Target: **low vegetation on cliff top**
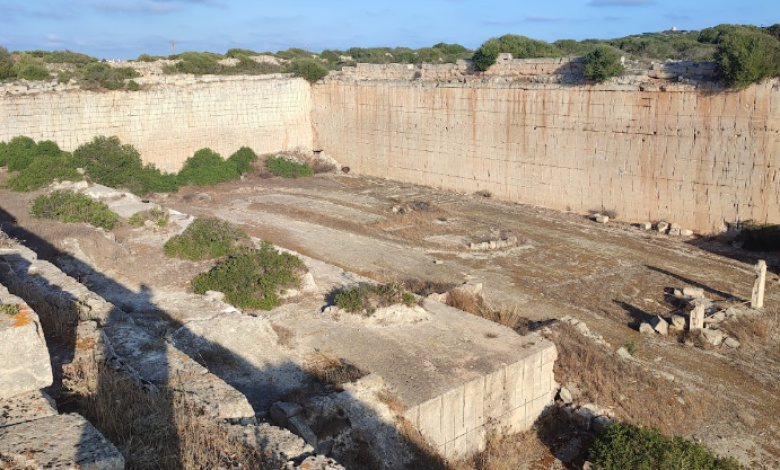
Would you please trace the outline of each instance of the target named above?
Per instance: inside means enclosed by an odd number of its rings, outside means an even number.
[[[54,220],[67,223],[75,223],[84,222],[107,230],[111,230],[119,225],[119,219],[117,214],[110,210],[106,204],[97,201],[86,195],[68,191],[59,190],[47,195],[39,196],[33,200],[32,207],[30,212],[33,217]]]

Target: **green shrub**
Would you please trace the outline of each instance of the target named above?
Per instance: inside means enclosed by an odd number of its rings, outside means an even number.
[[[733,88],[744,88],[752,84],[780,74],[780,42],[767,34],[746,29],[734,29],[725,32],[718,37],[718,49],[715,58],[721,78],[726,85]]]
[[[127,83],[127,90],[132,91],[139,91],[141,88],[139,84],[135,81],[130,79]]]
[[[6,182],[6,186],[14,191],[32,191],[47,186],[56,181],[78,181],[84,178],[77,170],[73,158],[70,153],[64,152],[60,152],[54,155],[44,155],[37,157],[24,169],[17,174],[10,177]]]
[[[254,163],[257,161],[258,157],[252,149],[247,147],[242,147],[228,158],[228,162],[232,163],[239,175],[249,173],[254,170]]]
[[[604,45],[599,45],[592,51],[583,57],[583,74],[586,79],[599,82],[604,82],[611,78],[619,75],[623,72],[624,68],[620,61],[620,53],[611,47]]]
[[[29,137],[23,136],[18,136],[11,139],[0,151],[0,166],[7,166],[10,171],[18,171],[24,169],[31,163],[34,158],[35,141]]]
[[[230,161],[226,161],[217,153],[207,148],[198,151],[191,157],[186,160],[178,175],[180,184],[192,184],[198,186],[210,186],[223,182],[238,179],[240,174],[236,166],[236,160]]]
[[[51,73],[47,70],[43,61],[27,53],[22,53],[13,65],[13,75],[20,79],[33,80],[48,80],[52,78]]]
[[[131,216],[128,221],[128,224],[133,227],[140,227],[147,221],[151,221],[159,227],[165,227],[169,221],[170,215],[166,210],[156,207],[152,207],[152,208],[142,211],[136,213]]]
[[[297,59],[290,63],[287,68],[286,71],[304,79],[311,83],[315,83],[328,75],[329,71],[319,59]]]
[[[91,142],[81,145],[72,153],[77,165],[85,169],[91,180],[97,183],[116,188],[124,188],[142,172],[143,165],[138,151],[129,144],[122,144],[118,137],[114,136],[109,137],[101,136],[96,136]]]
[[[780,24],[772,24],[774,25],[768,27],[764,29],[764,32],[769,35],[780,41]]]
[[[275,157],[270,157],[265,160],[264,165],[272,174],[286,178],[294,178],[312,176],[314,173],[313,169],[307,164],[303,163],[297,163],[280,156]]]
[[[390,283],[377,285],[362,283],[356,286],[337,293],[334,298],[334,304],[341,309],[345,310],[352,313],[359,313],[365,316],[369,316],[374,313],[377,309],[389,306],[395,304],[403,304],[409,307],[413,306],[416,301],[416,297],[412,294],[404,291],[401,285],[394,283]]]
[[[763,224],[752,221],[746,221],[740,226],[741,230],[734,240],[742,243],[745,249],[753,251],[775,251],[780,250],[780,225],[770,224]]]
[[[499,41],[496,39],[490,39],[484,43],[475,51],[472,59],[474,63],[475,68],[480,71],[485,71],[489,69],[489,67],[496,63],[497,58],[501,51]]]
[[[683,468],[687,470],[738,470],[742,468],[733,458],[723,459],[718,458],[700,444],[686,441],[679,437],[669,438],[661,434],[658,430],[622,423],[616,423],[608,428],[591,446],[589,459],[599,470],[664,470],[676,468]]]
[[[14,77],[13,68],[14,62],[6,48],[0,46],[0,81],[9,79]]]
[[[31,213],[32,217],[55,220],[68,223],[74,223],[85,222],[109,231],[119,225],[118,215],[110,210],[106,204],[96,201],[85,195],[73,192],[59,190],[47,195],[42,195],[35,198],[32,204]]]
[[[137,61],[142,62],[154,62],[158,60],[163,60],[167,58],[163,56],[154,56],[147,54],[142,54],[138,56]]]
[[[114,90],[125,88],[125,80],[137,77],[139,74],[129,67],[112,67],[106,63],[98,62],[92,63],[78,70],[76,74],[77,79],[81,88],[89,90],[105,89]]]
[[[164,251],[167,256],[195,261],[218,258],[232,253],[240,247],[248,245],[249,236],[242,230],[233,226],[228,222],[215,218],[197,218],[187,228],[184,232],[169,239],[164,246]]]
[[[286,60],[308,59],[312,59],[314,55],[313,53],[299,48],[292,47],[284,51],[280,51],[275,54],[276,57]]]
[[[175,57],[181,60],[173,66],[164,67],[164,73],[183,73],[199,75],[208,74],[217,74],[220,70],[220,66],[217,61],[221,58],[219,55],[210,53],[185,52]]]
[[[286,288],[298,286],[298,274],[306,268],[298,257],[288,253],[281,253],[268,242],[262,242],[260,249],[243,248],[239,250],[208,272],[199,275],[191,281],[194,293],[203,294],[208,290],[224,292],[226,301],[235,306],[243,308],[270,310],[282,303],[279,294]]]

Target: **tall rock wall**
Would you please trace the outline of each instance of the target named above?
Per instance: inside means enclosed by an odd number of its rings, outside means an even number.
[[[186,78],[172,76],[149,82],[142,91],[108,91],[90,92],[78,90],[58,91],[39,84],[33,87],[9,86],[0,91],[0,142],[18,135],[26,135],[36,140],[54,140],[65,150],[73,150],[98,135],[115,136],[138,149],[144,160],[168,171],[178,170],[186,159],[206,146],[226,157],[245,145],[260,153],[297,149],[310,149],[312,140],[311,112],[312,104],[309,84],[300,78],[255,76]]]
[[[666,83],[649,87],[634,84],[584,85],[576,86],[495,79],[442,82],[377,80],[357,80],[344,77],[313,86],[316,145],[355,172],[464,192],[487,189],[500,198],[559,209],[581,211],[600,209],[615,210],[624,221],[671,220],[703,232],[722,228],[725,223],[750,219],[780,223],[780,84],[774,79],[738,92],[719,91],[710,85],[705,92],[693,85]]]

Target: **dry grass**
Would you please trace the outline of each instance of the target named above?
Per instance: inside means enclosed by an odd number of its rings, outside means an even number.
[[[780,336],[780,314],[776,311],[768,311],[760,315],[743,315],[723,323],[724,329],[742,343],[769,346],[776,345]]]
[[[308,359],[304,368],[309,375],[316,380],[324,384],[332,385],[338,390],[344,384],[354,382],[366,375],[365,371],[345,360],[331,357],[318,352],[311,355]]]
[[[554,459],[549,450],[541,441],[534,430],[509,436],[495,434],[488,437],[486,449],[466,459],[452,463],[453,470],[508,470],[535,469],[537,463],[548,461],[552,463]],[[550,468],[549,465],[543,468]]]
[[[488,302],[481,295],[474,295],[461,289],[454,289],[449,292],[447,303],[448,305],[461,310],[481,317],[510,328],[522,335],[527,334],[530,330],[530,323],[528,319],[522,316],[521,310],[516,306],[495,306]]]
[[[665,434],[682,436],[694,431],[707,415],[717,414],[723,403],[698,392],[688,391],[663,378],[657,378],[649,371],[634,363],[620,359],[617,355],[606,349],[598,346],[583,336],[567,323],[557,322],[546,337],[557,345],[558,359],[555,365],[555,378],[562,383],[575,385],[583,392],[579,402],[591,402],[607,407],[613,407],[617,417],[622,420],[660,429]]]
[[[271,324],[272,329],[276,332],[277,336],[277,344],[284,348],[291,348],[295,343],[295,334],[288,328],[284,326],[274,323]]]
[[[407,290],[416,294],[424,297],[434,293],[443,293],[448,292],[457,287],[457,283],[445,281],[439,281],[425,280],[414,278],[406,278],[402,283],[403,287]]]
[[[115,444],[126,459],[126,469],[205,469],[228,468],[262,469],[266,470],[282,468],[267,456],[229,437],[227,429],[203,415],[180,395],[169,392],[154,393],[144,390],[138,383],[102,364],[93,361],[81,364],[76,373],[79,377],[77,390],[66,391],[64,402],[66,407],[83,415],[110,441]]]

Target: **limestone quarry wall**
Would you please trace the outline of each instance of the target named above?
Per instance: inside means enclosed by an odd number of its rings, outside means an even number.
[[[45,85],[27,86],[18,84],[0,89],[0,141],[7,141],[14,136],[26,135],[36,140],[54,140],[65,150],[72,150],[100,135],[116,135],[125,143],[130,143],[139,151],[144,159],[167,171],[178,170],[186,159],[206,146],[226,157],[245,145],[260,153],[297,149],[310,149],[312,140],[311,112],[312,104],[309,84],[303,80],[286,77],[243,76],[239,77],[205,77],[198,79],[192,77],[168,76],[150,83],[140,91],[83,91],[64,86]]]
[[[780,223],[780,84],[774,79],[738,92],[719,91],[717,86],[666,82],[644,84],[570,85],[502,79],[431,81],[356,80],[344,77],[313,86],[316,145],[355,172],[469,193],[486,188],[500,198],[564,210],[585,211],[596,209],[616,210],[621,219],[633,221],[668,219],[702,232],[723,228],[724,223],[750,219]]]

